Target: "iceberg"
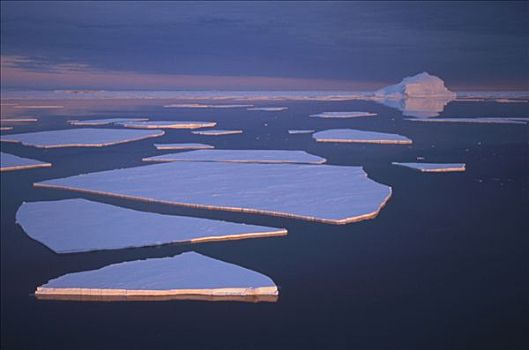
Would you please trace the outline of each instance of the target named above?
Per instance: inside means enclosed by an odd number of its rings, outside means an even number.
[[[321,113],[310,115],[310,117],[325,118],[335,118],[339,119],[344,118],[356,118],[361,117],[376,116],[377,114],[378,113],[364,112],[325,112]]]
[[[16,221],[31,238],[40,242],[57,253],[67,253],[130,248],[152,246],[175,243],[195,243],[267,237],[282,236],[288,234],[285,229],[251,225],[191,217],[167,215],[139,211],[81,199],[69,199],[65,200],[23,203],[19,208],[16,214]]]
[[[174,143],[172,144],[154,144],[155,147],[159,150],[188,150],[207,149],[211,149],[215,148],[214,146],[206,144],[196,143]]]
[[[143,161],[152,162],[196,161],[230,162],[239,163],[293,163],[320,164],[324,163],[326,159],[310,154],[304,151],[278,150],[226,150],[198,150],[186,152],[174,153],[166,154],[158,156],[143,158]]]
[[[387,144],[412,144],[412,140],[402,135],[386,133],[348,129],[331,129],[314,133],[312,137],[318,142],[353,143]]]
[[[3,135],[0,139],[1,142],[15,143],[21,143],[22,145],[31,146],[39,148],[85,147],[101,147],[130,142],[164,135],[164,131],[136,130],[102,129],[80,128],[78,129],[73,129],[46,131],[27,133]]]
[[[375,92],[374,96],[374,100],[392,108],[397,108],[406,116],[425,118],[438,116],[444,109],[447,104],[456,98],[456,94],[446,88],[443,80],[436,76],[424,72],[414,76],[404,78],[400,83],[383,88]]]
[[[22,170],[26,169],[46,167],[51,167],[52,163],[42,162],[37,160],[19,157],[8,153],[0,152],[0,172],[7,171]]]
[[[423,172],[464,172],[466,169],[466,165],[463,163],[427,163],[405,162],[393,162],[392,164],[400,166],[406,167]]]
[[[266,301],[271,302],[277,301],[279,292],[274,282],[266,275],[232,264],[211,258],[192,252],[188,252],[172,257],[140,260],[109,265],[97,270],[70,273],[51,280],[36,289],[35,296],[39,299],[93,301],[175,300],[247,301],[252,302]]]
[[[63,190],[107,196],[139,201],[150,202],[187,207],[268,215],[334,224],[343,224],[375,218],[391,196],[391,187],[376,182],[368,178],[362,167],[296,164],[268,164],[205,162],[171,162],[166,163],[91,173],[34,183],[34,187]]]
[[[194,131],[192,132],[193,134],[209,136],[221,136],[226,135],[241,134],[244,132],[241,130],[229,130],[214,129],[210,130],[206,130]]]

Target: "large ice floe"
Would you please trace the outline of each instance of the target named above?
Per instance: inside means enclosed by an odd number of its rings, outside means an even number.
[[[161,136],[165,133],[159,130],[132,130],[80,128],[78,129],[71,129],[15,134],[4,135],[0,137],[0,141],[12,143],[20,143],[27,146],[32,146],[40,148],[84,147],[101,147],[146,139]]]
[[[212,127],[216,126],[216,122],[192,121],[141,121],[137,122],[127,122],[115,123],[121,125],[127,128],[144,129],[194,129]]]
[[[166,300],[201,300],[220,301],[224,300],[256,302],[263,301],[273,302],[277,300],[279,292],[276,285],[268,276],[236,265],[211,258],[192,252],[188,252],[172,257],[141,260],[120,263],[107,266],[97,270],[86,271],[67,274],[49,281],[36,289],[35,296],[40,299],[103,301]]]
[[[197,143],[173,143],[171,144],[154,144],[155,147],[159,150],[190,150],[207,149],[211,149],[216,148],[212,145]]]
[[[143,212],[82,199],[69,199],[65,200],[22,203],[16,214],[16,221],[30,237],[42,243],[52,250],[57,253],[66,253],[129,248],[151,246],[174,243],[193,243],[279,236],[287,235],[286,229],[251,225],[199,218],[157,214],[158,213]]]
[[[34,168],[49,167],[52,165],[51,163],[43,162],[37,160],[19,157],[8,153],[0,152],[0,171],[9,171],[29,169]]]
[[[210,130],[204,130],[194,131],[192,132],[193,134],[209,136],[221,136],[226,135],[241,134],[244,132],[241,130],[226,130],[216,129],[212,129]]]
[[[280,150],[196,150],[194,151],[173,153],[145,158],[142,161],[156,162],[191,161],[208,161],[225,162],[248,163],[293,163],[320,164],[324,163],[326,159],[310,154],[304,151]]]
[[[324,112],[316,114],[310,115],[310,117],[325,118],[333,118],[338,119],[355,118],[361,117],[376,116],[377,114],[378,113],[367,112]]]
[[[411,144],[413,140],[401,135],[377,132],[348,129],[331,129],[314,133],[312,136],[317,142],[351,143],[361,143],[384,144]]]
[[[400,83],[383,88],[375,92],[374,96],[374,100],[390,107],[400,109],[404,116],[421,117],[434,117],[439,115],[447,104],[456,98],[456,94],[447,89],[442,79],[424,72],[414,76],[404,78]]]
[[[113,124],[127,122],[139,122],[146,121],[149,119],[147,118],[108,118],[106,119],[101,119],[79,120],[68,120],[68,123],[75,126],[97,126]]]
[[[428,163],[406,162],[393,162],[392,164],[400,166],[406,167],[422,172],[464,172],[466,168],[465,163]]]
[[[293,164],[255,164],[212,162],[172,162],[166,163],[92,173],[34,183],[34,187],[66,190],[150,202],[189,207],[279,216],[335,224],[342,224],[374,218],[391,196],[391,187],[381,184],[369,179],[361,167]]]

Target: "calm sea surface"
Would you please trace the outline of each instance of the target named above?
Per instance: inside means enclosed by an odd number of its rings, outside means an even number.
[[[257,106],[288,106],[284,112],[247,111],[242,109],[173,109],[161,107],[176,100],[130,100],[126,101],[71,102],[62,110],[17,110],[20,115],[38,115],[39,121],[5,133],[68,128],[67,119],[102,117],[148,117],[154,120],[216,120],[220,129],[244,129],[243,135],[213,137],[194,135],[184,130],[167,130],[164,137],[102,148],[44,150],[2,143],[2,151],[53,163],[53,168],[1,173],[1,349],[443,349],[526,349],[529,344],[529,281],[528,277],[529,217],[529,129],[527,125],[416,123],[404,120],[401,112],[369,101],[313,102],[258,102]],[[347,225],[329,225],[263,216],[189,209],[32,188],[34,182],[89,172],[142,165],[141,158],[162,154],[152,143],[199,142],[214,144],[218,149],[280,149],[303,150],[328,159],[328,165],[362,165],[371,179],[392,186],[394,196],[376,219]],[[15,212],[23,201],[54,200],[81,197],[146,211],[193,216],[288,228],[287,237],[188,245],[169,245],[161,247],[59,255],[25,235],[15,221]],[[73,302],[36,300],[32,294],[36,287],[55,277],[72,272],[96,269],[114,263],[154,257],[171,256],[191,250],[269,275],[281,289],[278,303],[203,302],[199,301],[139,302]],[[288,135],[288,129],[325,129],[344,128],[400,133],[414,140],[413,145],[320,144],[313,141],[310,134]],[[451,102],[440,117],[528,117],[528,103]],[[414,161],[423,156],[426,162],[465,162],[468,170],[463,173],[425,174],[391,165],[391,161]],[[366,111],[380,113],[375,117],[336,120],[307,117],[323,111]],[[60,104],[64,101],[31,101],[31,104]]]

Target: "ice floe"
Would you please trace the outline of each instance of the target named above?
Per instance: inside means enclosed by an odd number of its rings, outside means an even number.
[[[364,112],[325,112],[321,113],[310,115],[310,117],[325,118],[335,118],[339,119],[348,118],[356,118],[361,117],[376,116],[377,114],[378,113]]]
[[[342,224],[374,218],[379,212],[391,195],[391,187],[381,184],[369,179],[361,167],[294,164],[258,164],[211,162],[171,162],[158,164],[86,174],[34,183],[35,187],[67,190],[171,205],[280,216],[336,224]]]
[[[137,122],[146,121],[149,119],[147,118],[108,118],[106,119],[102,119],[80,120],[69,120],[68,123],[75,126],[97,126],[113,124],[127,122]]]
[[[205,144],[199,143],[174,143],[172,144],[154,144],[155,147],[159,150],[190,150],[207,149],[211,149],[216,148],[212,145]]]
[[[307,130],[301,129],[299,130],[288,130],[288,133],[291,134],[310,134],[315,132],[315,130],[311,130],[305,129]]]
[[[266,237],[281,236],[288,234],[285,229],[251,225],[199,218],[143,212],[82,199],[68,199],[65,200],[23,203],[18,210],[16,216],[17,222],[30,237],[42,243],[55,252],[60,253],[81,252],[151,246],[174,243],[193,243]]]
[[[17,105],[12,108],[19,109],[60,109],[64,108],[64,106],[58,105]]]
[[[288,107],[254,107],[252,108],[247,108],[247,110],[252,111],[267,111],[272,112],[283,111],[288,109]]]
[[[1,126],[0,129],[0,131],[6,131],[11,130],[14,128],[10,126]]]
[[[164,105],[165,108],[246,108],[253,107],[253,105],[245,104],[204,104],[194,103],[192,104],[174,104]]]
[[[81,128],[77,129],[72,129],[36,132],[28,133],[4,135],[0,137],[1,142],[20,143],[27,146],[32,146],[40,148],[82,147],[100,147],[141,140],[154,137],[162,136],[165,132],[158,130],[154,131],[144,130],[100,129]]]
[[[280,150],[218,150],[200,150],[167,154],[145,158],[142,161],[159,162],[188,161],[209,161],[224,162],[247,163],[293,163],[320,164],[325,163],[325,159],[308,153],[304,151]]]
[[[410,168],[417,170],[421,172],[464,172],[466,165],[463,163],[427,163],[405,162],[393,162],[392,164]]]
[[[314,133],[312,137],[318,142],[354,143],[363,143],[386,144],[411,144],[412,140],[402,135],[386,133],[348,129],[331,129]]]
[[[37,118],[29,117],[19,117],[17,118],[4,118],[0,119],[0,123],[3,124],[9,124],[26,123],[37,122],[38,120]]]
[[[225,130],[217,129],[213,129],[211,130],[206,130],[194,131],[192,132],[193,134],[211,136],[234,135],[232,134],[241,134],[244,132],[241,130]]]
[[[419,122],[442,123],[455,123],[478,124],[523,124],[521,125],[527,124],[528,120],[525,118],[508,118],[486,117],[478,117],[474,118],[443,118],[421,119],[405,119],[408,121]]]
[[[278,296],[278,289],[274,282],[265,275],[236,265],[211,258],[192,252],[187,252],[173,257],[140,260],[109,265],[97,270],[86,271],[67,274],[49,281],[36,289],[35,296],[40,299],[79,300],[171,300],[175,299],[194,300],[272,301],[276,301]]]
[[[49,167],[52,165],[51,163],[43,162],[37,160],[19,157],[8,153],[0,152],[0,171],[8,171],[28,169],[34,168]]]
[[[169,129],[193,129],[213,127],[216,126],[216,122],[192,121],[142,121],[138,122],[120,122],[115,124],[121,125],[127,128],[142,129],[160,129],[164,128]]]

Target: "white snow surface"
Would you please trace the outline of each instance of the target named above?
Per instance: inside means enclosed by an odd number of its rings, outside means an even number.
[[[255,164],[212,162],[171,162],[166,163],[92,173],[34,183],[35,187],[53,188],[125,198],[135,200],[209,209],[265,214],[338,224],[358,221],[374,217],[391,195],[391,187],[381,184],[369,179],[361,167],[347,166],[284,164]]]
[[[268,277],[262,274],[236,265],[218,260],[193,252],[187,252],[171,257],[140,260],[109,265],[97,270],[86,271],[67,274],[49,281],[40,287],[47,288],[75,288],[100,289],[150,290],[154,291],[186,289],[248,288],[275,287],[274,282]]]
[[[257,163],[294,163],[321,164],[325,162],[325,159],[308,153],[304,151],[280,150],[216,150],[198,150],[186,152],[173,153],[145,158],[142,161],[161,162],[186,161],[203,161],[226,162]]]
[[[30,237],[42,243],[55,252],[62,253],[81,252],[151,246],[173,243],[189,242],[193,240],[219,240],[231,236],[244,234],[249,239],[251,234],[257,237],[263,234],[277,235],[286,234],[286,230],[282,229],[191,217],[167,215],[139,211],[81,199],[69,199],[65,200],[22,203],[16,214],[16,221]]]

